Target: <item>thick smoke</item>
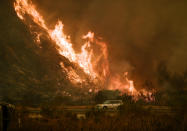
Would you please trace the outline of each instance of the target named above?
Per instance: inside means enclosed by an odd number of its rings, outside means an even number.
[[[187,19],[186,15],[187,9],[187,0],[176,1],[172,0],[157,0],[153,1],[147,0],[135,1],[123,0],[63,0],[32,0],[38,10],[43,15],[48,25],[53,29],[58,19],[62,20],[65,26],[65,33],[71,36],[72,43],[77,52],[80,51],[80,44],[83,43],[80,36],[87,33],[90,30],[96,33],[96,37],[101,37],[108,44],[109,56],[109,61],[112,72],[117,72],[122,74],[128,70],[131,79],[135,80],[135,88],[141,88],[144,86],[159,88],[166,87],[161,90],[165,96],[165,91],[171,90],[168,96],[173,96],[172,90],[178,90],[178,86],[186,89],[187,77],[186,73],[182,73],[187,70],[187,52],[186,54],[187,46]],[[40,102],[38,97],[47,98],[53,98],[55,92],[59,90],[58,96],[66,96],[69,91],[75,96],[82,96],[78,94],[81,89],[75,88],[64,78],[65,74],[61,72],[61,68],[58,66],[60,61],[66,61],[57,54],[49,41],[42,41],[42,48],[40,48],[34,43],[33,38],[28,29],[17,17],[13,5],[14,0],[2,0],[0,6],[0,42],[0,97],[6,97],[20,102],[20,98],[28,99],[28,101],[33,101]],[[66,91],[61,93],[61,88]],[[158,84],[163,86],[157,86]]]
[[[74,44],[74,48],[78,50],[80,46],[80,36],[90,30],[94,31],[96,35],[101,37],[107,42],[109,50],[110,64],[113,72],[120,72],[129,71],[132,79],[135,79],[136,83],[142,84],[145,80],[150,80],[154,83],[157,73],[157,67],[161,61],[165,61],[166,65],[171,72],[176,72],[180,73],[186,71],[187,63],[186,59],[187,55],[186,51],[187,47],[186,42],[187,19],[186,15],[187,9],[187,2],[184,0],[180,1],[162,0],[152,1],[146,0],[140,1],[116,0],[118,1],[108,0],[93,0],[89,1],[79,0],[54,0],[33,1],[48,20],[50,25],[53,25],[59,17],[64,23],[66,33],[70,35]]]

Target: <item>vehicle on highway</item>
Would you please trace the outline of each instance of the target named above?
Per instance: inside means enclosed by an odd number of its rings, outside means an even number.
[[[95,107],[96,110],[100,110],[113,109],[119,109],[121,105],[122,107],[123,103],[122,100],[107,100],[102,103],[104,104],[97,104]]]

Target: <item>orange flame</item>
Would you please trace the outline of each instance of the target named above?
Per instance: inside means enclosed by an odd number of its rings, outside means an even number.
[[[46,31],[51,39],[55,42],[58,47],[58,49],[59,53],[70,60],[70,62],[72,62],[76,63],[83,69],[85,73],[89,75],[94,79],[99,76],[95,70],[91,62],[92,61],[93,51],[93,50],[88,51],[87,49],[90,45],[91,44],[89,43],[94,41],[94,33],[90,32],[88,32],[88,34],[84,36],[83,35],[83,39],[88,39],[88,41],[83,45],[81,49],[81,53],[77,54],[74,50],[70,41],[70,37],[66,36],[63,31],[63,25],[61,21],[57,21],[59,22],[57,23],[54,30],[50,30],[46,25],[44,20],[42,16],[36,11],[35,7],[32,3],[27,0],[16,0],[16,1],[14,4],[15,10],[18,16],[21,20],[25,21],[26,18],[23,16],[27,15],[31,16],[32,20]],[[37,40],[39,43],[39,35],[37,35]],[[99,56],[98,60],[100,58]]]
[[[134,82],[133,81],[128,79],[127,74],[129,73],[125,72],[124,74],[125,78],[123,80],[119,75],[115,75],[114,78],[113,76],[111,82],[109,86],[109,88],[115,90],[117,89],[121,91],[122,92],[128,93],[129,95],[138,96],[139,94],[139,92],[135,89],[134,84]]]
[[[107,76],[108,78],[110,74],[108,59],[108,52],[106,43],[98,41],[97,39],[94,39],[94,32],[89,32],[81,38],[87,42],[81,47],[81,51],[80,53],[76,53],[72,46],[72,44],[70,40],[70,37],[65,35],[63,31],[63,25],[61,21],[58,21],[54,29],[52,30],[46,25],[44,20],[42,16],[38,13],[31,1],[27,0],[16,0],[14,3],[14,7],[18,17],[23,21],[26,23],[26,18],[28,18],[24,16],[30,16],[31,20],[41,28],[46,31],[50,39],[54,41],[57,47],[58,53],[65,57],[71,62],[78,64],[83,70],[86,74],[90,76],[93,81],[97,79],[105,83]],[[127,73],[124,74],[125,78],[125,82],[121,82],[121,77],[118,75],[110,76],[111,77],[109,83],[109,89],[117,89],[135,96],[139,95],[139,92],[134,88],[134,84],[132,80],[128,80],[127,75]],[[63,63],[60,63],[61,67],[64,69],[68,76],[69,80],[73,82],[74,83],[81,83],[84,81],[76,72],[73,68],[69,68],[65,67]],[[100,53],[96,54],[91,46],[94,44],[100,47]],[[38,33],[37,36],[36,41],[40,43],[40,33]],[[150,94],[148,93],[147,93],[144,89],[144,94]]]

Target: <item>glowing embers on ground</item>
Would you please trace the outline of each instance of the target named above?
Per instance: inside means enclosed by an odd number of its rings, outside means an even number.
[[[128,80],[126,72],[124,80],[125,79],[126,83],[120,82],[121,76],[117,74],[113,75],[110,74],[108,58],[108,52],[106,43],[100,41],[94,38],[94,34],[93,32],[89,32],[81,38],[86,42],[82,44],[81,51],[80,53],[76,53],[73,47],[69,36],[65,35],[63,29],[63,25],[61,21],[58,21],[54,29],[50,29],[46,24],[44,19],[43,18],[36,9],[32,2],[28,0],[16,0],[14,3],[14,7],[18,17],[26,24],[27,24],[29,28],[33,26],[28,22],[28,16],[30,20],[31,20],[43,30],[46,32],[48,38],[53,41],[56,45],[56,49],[58,50],[59,54],[65,57],[71,62],[76,64],[81,68],[83,69],[84,73],[88,75],[91,80],[95,82],[98,82],[98,84],[102,84],[106,82],[109,77],[110,77],[110,81],[108,83],[108,88],[111,89],[117,89],[121,91],[124,91],[134,96],[139,95],[139,93],[134,87],[133,81],[132,80]],[[61,66],[67,74],[69,79],[73,83],[82,83],[84,80],[73,68],[65,67],[63,63],[60,63]],[[35,41],[40,42],[40,37],[42,33],[42,32],[37,30],[32,32],[37,36]],[[92,47],[98,46],[97,51]]]

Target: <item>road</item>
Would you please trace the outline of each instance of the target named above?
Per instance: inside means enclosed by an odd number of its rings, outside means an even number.
[[[86,113],[91,112],[89,111],[93,111],[94,107],[95,106],[62,106],[64,107],[59,107],[55,110],[58,112],[70,112],[76,114],[79,119],[79,117],[82,118],[86,118]],[[173,110],[171,107],[167,106],[159,106],[147,105],[149,106],[145,106],[142,108],[146,109],[151,112],[159,114],[164,114],[173,115],[180,111],[179,109],[177,110]],[[41,108],[26,108],[29,114],[32,114],[29,116],[36,116],[41,117]],[[109,115],[114,116],[118,114],[118,110],[114,110],[110,109],[111,110],[103,110],[103,113]]]

